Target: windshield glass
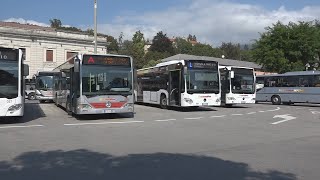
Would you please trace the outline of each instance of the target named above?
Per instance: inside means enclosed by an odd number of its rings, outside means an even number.
[[[36,89],[41,90],[45,90],[52,89],[53,87],[53,76],[37,76],[36,79]]]
[[[202,70],[204,69],[197,70],[193,69],[189,69],[188,72],[189,73],[185,76],[187,88],[187,92],[190,93],[219,93],[219,82],[218,73],[217,71],[209,70]]]
[[[130,68],[126,67],[114,67],[106,66],[98,65],[100,66],[92,65],[82,65],[82,85],[83,95],[103,95],[118,94],[127,95],[132,94],[132,73]]]
[[[233,93],[243,93],[245,94],[254,93],[255,89],[254,88],[254,79],[253,70],[249,69],[233,69],[234,73],[234,78],[231,79],[232,86],[231,88]]]
[[[18,96],[18,79],[19,81],[18,74],[18,63],[16,62],[1,62],[0,65],[0,98],[14,98]]]

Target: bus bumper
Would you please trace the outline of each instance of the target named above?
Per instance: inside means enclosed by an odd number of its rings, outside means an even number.
[[[104,114],[115,113],[113,114],[122,113],[133,113],[134,111],[134,110],[133,106],[128,107],[127,105],[126,107],[120,108],[103,108],[99,109],[95,108],[87,108],[89,109],[83,108],[77,108],[76,114],[82,115],[89,114]]]

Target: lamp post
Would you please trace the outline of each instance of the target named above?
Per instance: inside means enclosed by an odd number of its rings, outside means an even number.
[[[97,0],[94,0],[94,54],[97,54]]]

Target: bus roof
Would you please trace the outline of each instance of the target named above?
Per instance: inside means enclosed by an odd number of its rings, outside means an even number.
[[[320,75],[320,71],[296,71],[292,72],[287,72],[282,74],[278,74],[264,75],[260,75],[256,77],[270,77],[285,76],[291,76],[306,75]]]
[[[220,66],[219,64],[219,69],[226,68],[226,67],[235,68],[248,69],[253,70],[255,69],[250,67],[236,66]]]

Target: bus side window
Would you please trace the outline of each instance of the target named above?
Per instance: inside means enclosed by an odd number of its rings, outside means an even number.
[[[320,87],[320,75],[316,75],[315,77],[314,75],[313,86],[316,87]]]

